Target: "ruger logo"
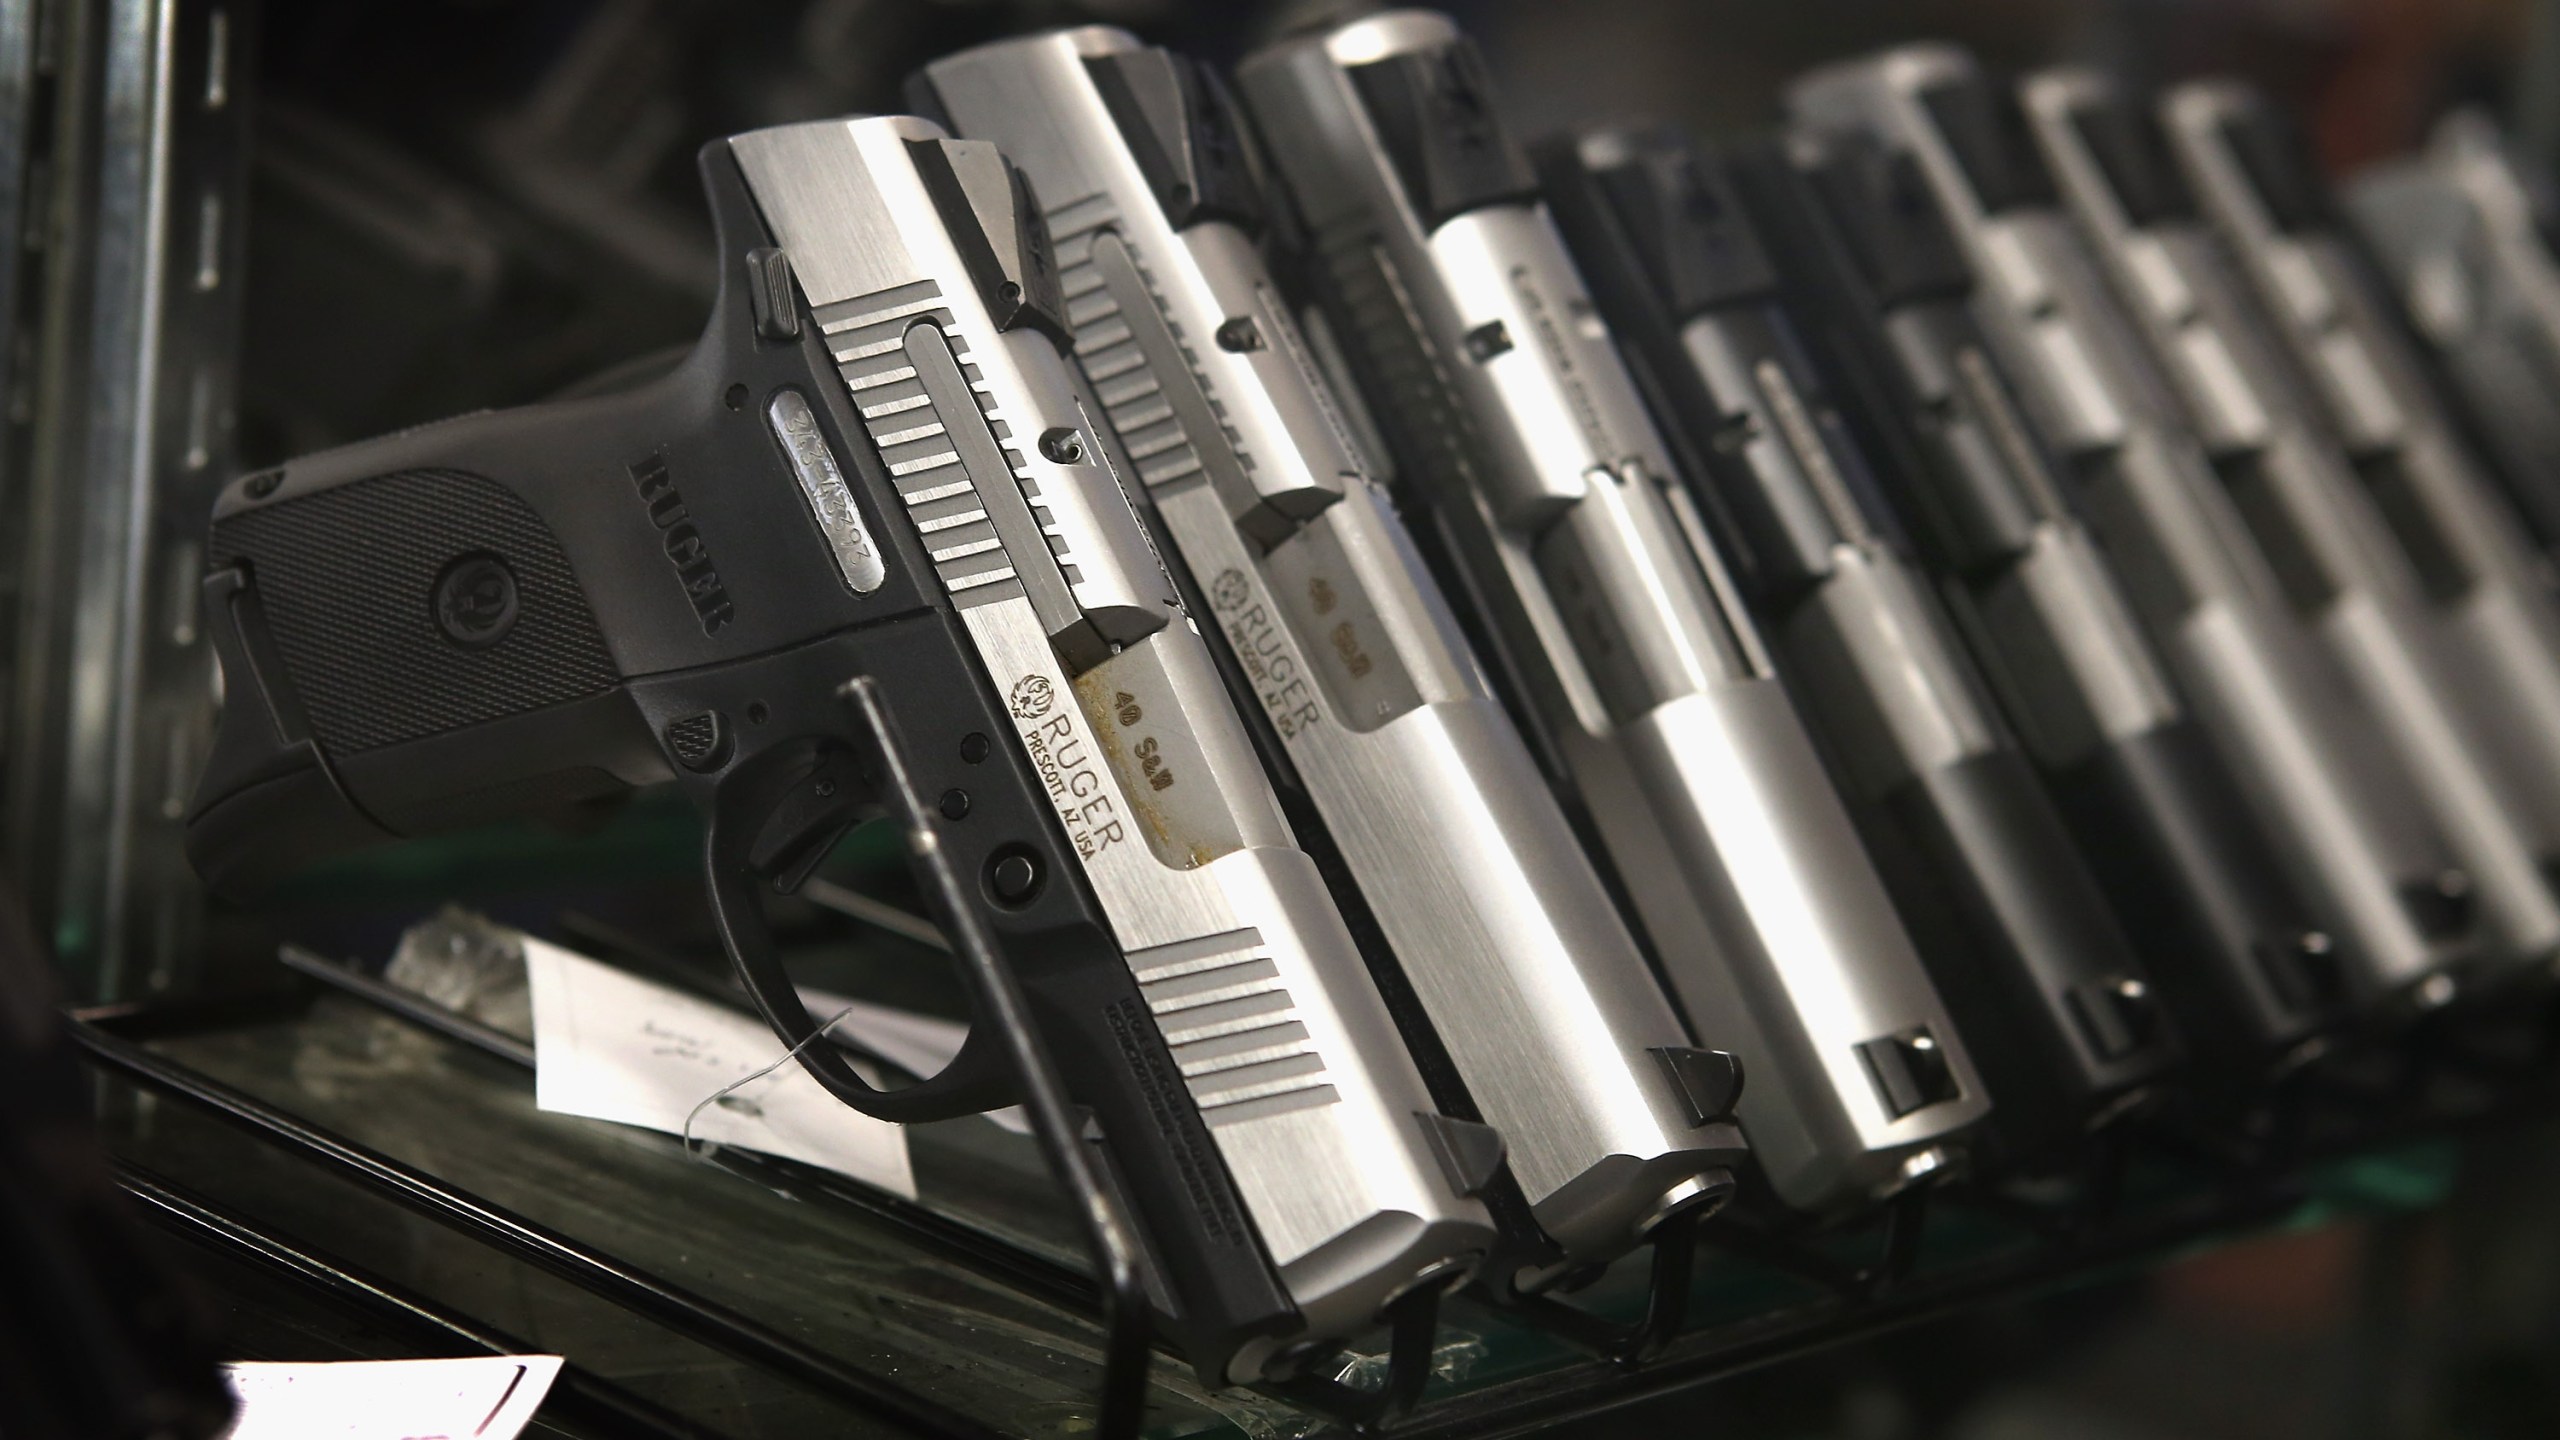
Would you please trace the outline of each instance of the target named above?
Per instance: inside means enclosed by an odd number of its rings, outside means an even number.
[[[1036,674],[1023,676],[1014,686],[1009,695],[1010,708],[1016,719],[1035,720],[1047,714],[1054,702],[1054,687],[1047,678]]]
[[[655,454],[629,467],[629,473],[655,527],[661,532],[664,552],[691,601],[706,637],[717,633],[734,615],[734,608],[700,536],[669,473],[662,456]]]

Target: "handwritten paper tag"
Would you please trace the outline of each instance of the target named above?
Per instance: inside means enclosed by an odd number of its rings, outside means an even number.
[[[540,1406],[563,1364],[559,1356],[491,1356],[447,1359],[305,1363],[239,1363],[224,1367],[240,1408],[226,1440],[515,1440]]]
[[[542,1110],[618,1122],[678,1135],[703,1099],[776,1061],[784,1047],[761,1022],[528,936],[524,942],[535,1029],[537,1104]],[[694,1139],[773,1154],[824,1167],[912,1199],[917,1193],[904,1131],[897,1125],[863,1116],[824,1091],[795,1060],[701,1108],[691,1127]]]

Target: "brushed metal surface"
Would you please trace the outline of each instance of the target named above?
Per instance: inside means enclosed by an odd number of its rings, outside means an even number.
[[[1959,1134],[1992,1106],[1964,1045],[1881,886],[1842,886],[1837,880],[1874,873],[1844,809],[1800,802],[1809,787],[1831,785],[1791,704],[1777,687],[1754,685],[1691,695],[1656,708],[1608,737],[1573,736],[1567,741],[1575,773],[1615,855],[1672,984],[1692,1014],[1729,1028],[1755,1063],[1740,1111],[1761,1164],[1781,1196],[1808,1207],[1834,1204],[1893,1185],[1911,1154]],[[1894,1118],[1861,1065],[1858,1042],[1927,1026],[1961,1083],[1958,1097]],[[1675,862],[1628,863],[1649,854]]]
[[[1049,212],[1085,374],[1190,571],[1275,729],[1481,1115],[1503,1132],[1513,1173],[1580,1262],[1608,1256],[1636,1240],[1636,1226],[1673,1186],[1732,1160],[1680,1111],[1651,1048],[1689,1043],[1511,724],[1491,695],[1440,594],[1362,461],[1249,236],[1223,219],[1172,229],[1082,60],[1140,47],[1121,31],[1085,29],[975,48],[927,68],[938,99],[962,131],[994,140],[1022,161]],[[1618,1190],[1583,1197],[1568,1224],[1548,1202],[1597,1172]],[[1239,350],[1213,338],[1233,318],[1249,318],[1258,344]]]
[[[2553,536],[2560,535],[2560,407],[2551,402],[2560,391],[2560,261],[2549,245],[2551,197],[2484,112],[2465,110],[2441,120],[2422,153],[2386,163],[2358,179],[2343,197],[2377,260],[2400,290],[2407,314],[2443,361],[2496,460],[2509,495],[2540,531],[2539,573],[2551,573]],[[2519,710],[2510,718],[2531,725],[2534,715]]]
[[[1116,478],[1092,457],[1077,463],[958,451],[909,471],[927,486],[901,489],[910,511],[1018,485],[1044,519],[1026,554],[994,536],[1013,568],[1077,565],[1076,596],[1158,607],[1168,621],[1082,668],[1068,665],[1049,626],[1020,585],[976,585],[960,613],[1129,959],[1146,1002],[1312,1335],[1343,1336],[1368,1324],[1382,1302],[1426,1268],[1485,1248],[1490,1218],[1452,1188],[1421,1128],[1431,1102],[1310,859],[1297,850],[1204,646],[1146,547],[1114,540],[1106,526],[1139,533]],[[1061,426],[1088,434],[1083,456],[1097,457],[1064,356],[1036,329],[998,332],[923,190],[909,143],[939,141],[943,132],[920,120],[886,117],[791,126],[734,139],[755,198],[819,314],[873,317],[922,304],[893,335],[836,351],[849,393],[875,437],[923,425],[931,392],[915,388],[909,336],[936,330],[977,399],[968,417],[1008,446]],[[1263,1351],[1241,1355],[1237,1378],[1251,1378]]]
[[[2066,203],[2100,266],[2114,282],[2133,330],[2142,338],[2270,553],[2287,555],[2297,571],[2285,588],[2296,611],[2333,656],[2415,778],[2434,818],[2475,887],[2500,944],[2511,957],[2539,960],[2560,945],[2560,910],[2542,873],[2555,804],[2536,804],[2560,773],[2513,763],[2493,738],[2511,709],[2505,690],[2460,684],[2414,571],[2278,344],[2254,312],[2242,277],[2201,216],[2162,216],[2141,227],[2130,221],[2072,118],[2098,105],[2137,103],[2087,71],[2054,71],[2022,82],[2021,102]],[[2526,685],[2560,670],[2530,665],[2518,677]]]
[[[2402,897],[2454,871],[2452,853],[2424,807],[2404,759],[2389,748],[2366,710],[2284,605],[2281,589],[2091,259],[2056,206],[2028,204],[1988,215],[1919,95],[1930,86],[1973,76],[1972,60],[1950,46],[1914,45],[1813,70],[1790,88],[1787,107],[1799,124],[1863,131],[1914,158],[1978,276],[1972,307],[2036,432],[2079,476],[2075,501],[2207,730],[2367,989],[2381,996],[2446,994],[2431,978],[2475,958],[2471,946],[2422,933]]]
[[[1783,363],[1778,335],[1758,318],[1709,312],[1681,327],[1680,348],[1716,405],[1748,421],[1740,454],[1766,507],[1804,512],[1809,533],[1830,537],[1808,596],[1792,604],[1788,619],[1769,623],[1812,712],[1840,737],[1832,747],[1854,790],[1880,797],[1911,778],[2008,745],[2007,735],[1915,567],[1871,523],[1840,472],[1833,439],[1819,433]]]
[[[1959,463],[1999,494],[2002,513],[2016,517],[2028,538],[1998,577],[1953,588],[1958,622],[1981,631],[1980,655],[1997,659],[1988,672],[2031,754],[2050,769],[2074,766],[2111,744],[2182,723],[2187,713],[2120,584],[2076,511],[2063,500],[2047,458],[1984,347],[1979,328],[1960,300],[1928,299],[1904,305],[1884,319],[1885,339],[1915,390],[1948,417],[1941,431]]]
[[[2551,196],[2485,112],[2461,109],[2439,121],[2423,151],[2385,162],[2356,178],[2343,197],[2364,238],[2398,289],[2410,320],[2443,357],[2502,468],[2512,495],[2538,526],[2547,558],[2560,517],[2560,412],[2549,401],[2560,388],[2560,263],[2546,239]]]
[[[2312,423],[2341,438],[2356,464],[2389,472],[2397,513],[2370,523],[2371,544],[2392,554],[2397,539],[2415,560],[2421,530],[2431,538],[2423,568],[2450,567],[2409,588],[2410,603],[2430,609],[2438,623],[2424,644],[2443,651],[2445,688],[2466,703],[2464,717],[2512,804],[2537,868],[2560,852],[2560,597],[2529,545],[2521,518],[2469,454],[2378,289],[2332,221],[2292,231],[2279,230],[2224,137],[2223,127],[2257,102],[2242,86],[2202,82],[2176,88],[2160,99],[2161,121],[2204,213],[2233,256],[2235,273],[2259,303],[2255,309],[2311,383],[2298,388]],[[2547,883],[2534,886],[2529,899],[2484,880],[2484,893],[2508,915],[2509,943],[2524,959],[2549,959],[2549,931],[2527,924],[2554,901]]]
[[[977,327],[942,327],[985,417],[945,412],[968,406],[933,394],[934,376],[919,373],[933,414],[870,425],[911,503],[921,477],[999,469],[1009,470],[1049,540],[1050,557],[1029,553],[1016,542],[987,547],[1012,556],[1017,574],[1055,573],[1100,645],[1130,641],[1164,623],[1173,610],[1170,588],[1072,396],[1054,397],[1046,409],[998,411],[1025,347],[1001,342],[990,320]],[[895,382],[896,351],[908,347],[911,331],[946,312],[987,314],[959,248],[912,162],[856,173],[826,144],[830,129],[873,124],[859,121],[789,126],[737,136],[729,143],[778,236],[786,227],[842,240],[838,246],[783,245],[834,357],[850,370],[848,383]],[[924,122],[877,116],[878,124],[923,129],[866,131],[880,148],[920,141],[975,147],[984,142],[948,141]]]
[[[1846,784],[1860,793],[1880,799],[1912,779],[2014,745],[1937,611],[1930,588],[1907,559],[1882,545],[1835,545],[1824,584],[1794,611],[1780,633],[1796,683],[1837,729]]]
[[[1963,1095],[1889,1124],[1854,1047],[1910,1025],[1952,1030],[1797,718],[1543,205],[1487,204],[1427,230],[1404,197],[1345,67],[1460,43],[1445,17],[1405,10],[1268,48],[1242,65],[1238,81],[1341,303],[1334,326],[1346,343],[1417,356],[1406,391],[1368,396],[1379,423],[1404,432],[1408,454],[1443,458],[1406,468],[1488,613],[1520,694],[1561,754],[1702,1041],[1751,1057],[1740,1116],[1781,1196],[1803,1206],[1843,1203],[1899,1182],[1907,1158],[1961,1131],[1983,1111],[1982,1088],[1960,1048],[1951,1053]]]

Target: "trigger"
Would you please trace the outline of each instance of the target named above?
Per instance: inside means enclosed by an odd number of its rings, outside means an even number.
[[[862,818],[861,787],[849,756],[830,756],[822,760],[780,798],[757,831],[746,857],[750,868],[780,891],[795,891],[838,842]]]

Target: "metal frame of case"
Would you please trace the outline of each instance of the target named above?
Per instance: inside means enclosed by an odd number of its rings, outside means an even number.
[[[181,850],[183,806],[211,737],[216,680],[195,607],[212,495],[228,473],[239,325],[250,95],[237,70],[255,35],[257,0],[48,0],[8,5],[0,23],[0,124],[23,138],[0,163],[0,228],[10,265],[0,276],[0,385],[10,400],[0,428],[0,499],[12,536],[0,564],[0,634],[10,698],[4,745],[11,784],[1,823],[40,919],[81,991],[110,998],[166,988],[184,978],[202,904]]]

